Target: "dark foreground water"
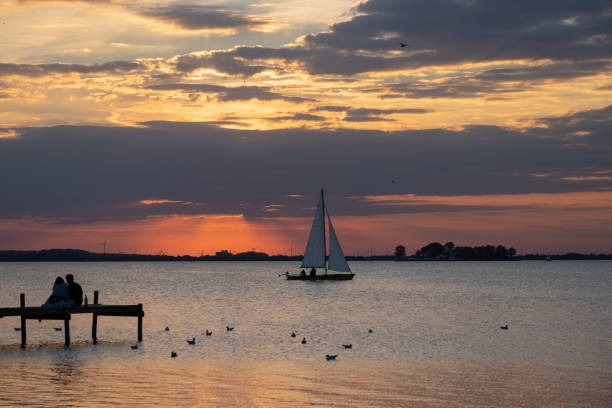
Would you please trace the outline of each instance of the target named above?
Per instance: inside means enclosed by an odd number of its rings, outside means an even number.
[[[293,263],[266,262],[134,263],[0,263],[0,307],[19,306],[19,293],[25,293],[27,305],[40,305],[49,294],[55,276],[73,273],[92,301],[94,290],[99,290],[101,304],[145,304],[144,339],[138,350],[130,349],[136,339],[136,317],[99,317],[97,346],[90,343],[91,315],[74,315],[71,323],[72,347],[63,348],[63,333],[54,330],[61,322],[28,320],[28,348],[20,350],[19,317],[0,318],[0,406],[197,406],[284,407],[303,406],[430,407],[612,407],[612,261],[561,262],[523,261],[519,262],[363,262],[350,264],[358,276],[350,282],[309,282],[287,281],[277,275],[297,266]],[[325,354],[338,354],[337,361],[326,361]],[[188,345],[186,340],[196,336],[196,345]],[[213,336],[204,336],[205,329],[212,330]],[[171,350],[178,353],[178,358],[170,358]],[[507,332],[498,327],[508,323]],[[341,347],[351,342],[352,350]]]

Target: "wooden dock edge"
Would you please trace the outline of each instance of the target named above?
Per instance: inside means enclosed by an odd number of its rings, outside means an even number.
[[[99,295],[98,291],[94,291],[94,303],[90,305],[74,307],[60,307],[54,308],[32,307],[26,307],[25,300],[25,294],[20,294],[20,306],[11,308],[0,308],[0,318],[7,316],[19,316],[21,321],[21,348],[25,348],[27,341],[27,320],[64,320],[64,337],[65,346],[70,346],[70,322],[72,314],[81,314],[92,313],[92,338],[93,344],[97,344],[97,328],[98,316],[117,316],[138,317],[137,332],[138,343],[143,341],[143,319],[144,315],[143,304],[131,305],[102,305],[98,303]]]

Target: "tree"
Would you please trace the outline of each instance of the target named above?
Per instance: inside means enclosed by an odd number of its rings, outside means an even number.
[[[432,242],[427,245],[421,249],[422,256],[428,258],[438,257],[439,255],[443,254],[444,247],[440,243],[436,242]]]
[[[455,247],[455,244],[452,242],[448,242],[444,244],[444,253],[448,255],[452,252]]]
[[[401,258],[405,257],[406,253],[406,250],[404,246],[402,245],[397,245],[395,249],[394,256],[397,258]]]
[[[495,250],[495,257],[499,259],[504,259],[508,258],[508,250],[502,245],[498,245]]]
[[[474,247],[475,252],[476,250],[477,257],[483,260],[487,260],[494,259],[496,256],[496,249],[494,246],[490,245],[486,245],[484,246],[480,246]]]
[[[513,258],[516,254],[516,249],[512,247],[510,249],[509,247],[508,253],[509,257]]]

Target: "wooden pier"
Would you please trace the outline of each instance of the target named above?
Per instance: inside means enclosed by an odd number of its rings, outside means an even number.
[[[20,307],[6,308],[0,308],[0,318],[7,316],[21,316],[21,347],[25,348],[27,337],[27,329],[26,322],[28,319],[33,320],[64,320],[64,328],[65,346],[70,345],[70,320],[72,314],[81,314],[92,313],[92,340],[95,345],[97,342],[97,324],[98,316],[129,316],[138,318],[138,342],[142,342],[142,322],[144,313],[142,304],[132,305],[107,305],[99,304],[98,299],[98,291],[94,291],[94,304],[72,307],[56,307],[52,308],[34,307],[25,307],[25,294],[20,294]]]

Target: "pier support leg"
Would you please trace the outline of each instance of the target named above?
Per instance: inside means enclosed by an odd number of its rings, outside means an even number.
[[[97,321],[98,315],[94,312],[92,315],[92,338],[93,344],[97,344]],[[94,291],[94,305],[98,305],[98,291]]]
[[[138,342],[142,342],[142,329],[143,311],[143,306],[142,304],[138,304]]]
[[[26,344],[26,320],[24,316],[21,316],[21,348],[25,348]],[[23,308],[25,307],[25,294],[20,294],[20,307]]]
[[[70,344],[70,314],[65,312],[64,317],[64,322],[65,342],[65,346],[69,346]]]

